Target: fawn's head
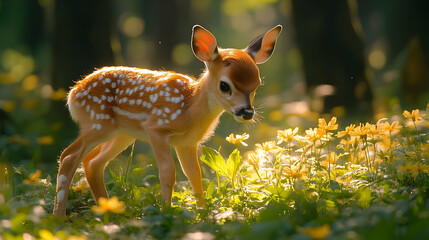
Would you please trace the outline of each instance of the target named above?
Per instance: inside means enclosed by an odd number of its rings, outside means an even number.
[[[267,32],[253,39],[246,48],[242,50],[234,49],[223,49],[218,47],[214,36],[208,31],[200,26],[196,25],[193,29],[192,40],[192,47],[195,56],[206,64],[207,70],[211,77],[207,87],[210,89],[210,94],[214,95],[216,99],[225,111],[233,115],[236,121],[243,122],[251,120],[255,113],[252,103],[255,93],[261,82],[257,65],[266,62],[270,57],[274,49],[277,38],[283,28],[279,25]]]

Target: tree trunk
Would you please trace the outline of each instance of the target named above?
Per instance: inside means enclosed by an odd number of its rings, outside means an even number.
[[[113,65],[114,61],[113,52],[110,44],[112,21],[113,21],[112,6],[111,0],[101,1],[73,0],[74,1],[59,0],[55,2],[53,45],[53,70],[52,85],[55,90],[63,87],[67,92],[74,83],[97,68],[107,65]],[[58,101],[53,104],[52,109],[53,114],[52,117],[55,121],[61,122],[63,127],[67,128],[74,125],[71,121],[71,119],[63,101]],[[75,135],[77,131],[71,127],[71,131],[65,134]],[[69,136],[63,136],[62,139],[66,138]]]
[[[330,85],[334,87],[334,92],[318,93],[323,95],[322,106],[318,109],[312,109],[327,113],[336,107],[345,107],[346,114],[361,119],[365,119],[372,115],[372,93],[365,74],[365,63],[363,43],[353,27],[350,10],[347,1],[339,0],[320,1],[316,0],[305,1],[293,0],[293,21],[295,26],[297,42],[302,54],[303,64],[307,86],[310,91],[314,90],[318,85]]]

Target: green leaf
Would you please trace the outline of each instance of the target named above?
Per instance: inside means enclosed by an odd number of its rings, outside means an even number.
[[[226,163],[227,167],[227,171],[229,175],[232,180],[236,178],[235,177],[240,167],[242,158],[238,149],[235,149],[230,155]]]
[[[216,172],[218,174],[222,176],[228,176],[228,173],[225,161],[223,157],[222,157],[220,153],[213,149],[208,147],[203,147],[203,154],[200,159]]]
[[[206,198],[209,199],[213,198],[214,188],[214,182],[212,181],[210,181],[210,183],[207,188],[206,193]]]
[[[364,189],[357,194],[359,194],[358,199],[359,197],[358,202],[360,207],[365,208],[369,207],[372,200],[371,191],[370,189]]]

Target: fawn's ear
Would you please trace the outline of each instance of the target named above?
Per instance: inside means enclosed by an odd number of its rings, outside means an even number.
[[[200,60],[206,62],[210,62],[217,58],[218,56],[218,50],[216,40],[214,36],[207,30],[199,25],[195,25],[193,28],[191,44],[194,55]]]
[[[275,48],[276,41],[282,29],[282,25],[277,25],[277,26],[265,33],[253,39],[249,44],[245,50],[255,61],[258,65],[265,62],[269,59]]]

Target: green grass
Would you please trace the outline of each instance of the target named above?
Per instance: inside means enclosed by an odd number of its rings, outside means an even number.
[[[197,209],[188,181],[179,181],[175,187],[172,206],[163,206],[156,165],[138,165],[128,170],[128,161],[119,161],[115,167],[106,168],[107,184],[110,196],[118,196],[125,204],[125,211],[121,213],[107,213],[98,216],[91,207],[96,205],[80,171],[76,175],[69,197],[67,218],[57,218],[51,215],[55,193],[54,179],[47,173],[34,171],[30,172],[25,167],[6,164],[8,159],[2,159],[0,169],[0,239],[199,239],[397,239],[429,239],[429,164],[428,123],[427,116],[419,119],[421,113],[415,112],[391,120],[383,119],[374,124],[349,125],[347,129],[338,129],[336,119],[320,119],[317,128],[295,130],[291,129],[279,130],[277,136],[253,146],[240,145],[247,139],[244,135],[227,139],[237,147],[231,152],[218,151],[207,147],[202,148],[201,164],[205,171],[203,182],[205,191],[206,207]]]

